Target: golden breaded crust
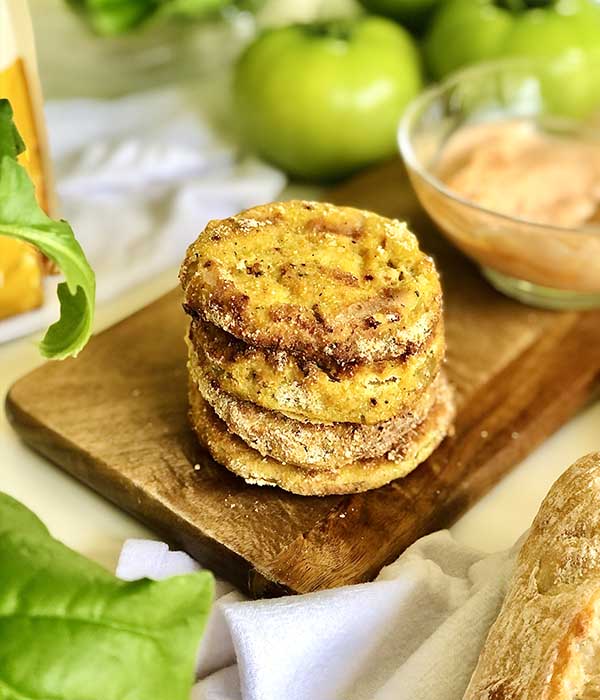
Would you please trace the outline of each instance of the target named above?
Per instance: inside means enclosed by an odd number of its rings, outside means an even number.
[[[269,456],[281,462],[299,466],[309,466],[314,469],[333,469],[350,462],[382,456],[397,444],[402,435],[423,421],[435,400],[441,385],[447,381],[443,373],[423,393],[410,411],[379,424],[369,425],[350,423],[325,423],[319,424],[291,419],[278,412],[267,410],[247,401],[240,400],[222,390],[216,382],[207,382],[204,374],[197,371],[196,354],[190,349],[188,366],[190,375],[202,395],[229,430],[239,436],[251,447],[264,456]]]
[[[417,240],[404,224],[366,211],[317,202],[292,201],[258,206],[224,220],[210,222],[203,233],[189,248],[179,274],[184,293],[184,307],[190,315],[211,322],[252,346],[289,352],[303,359],[325,364],[330,360],[342,365],[349,362],[386,360],[404,355],[422,343],[436,323],[441,311],[441,288],[433,261],[420,250]]]
[[[286,352],[273,352],[249,346],[211,324],[200,321],[191,321],[188,341],[197,354],[197,373],[203,373],[205,382],[216,382],[223,391],[239,399],[252,402],[268,410],[280,412],[291,418],[319,423],[338,422],[377,424],[408,412],[439,373],[445,353],[445,344],[443,324],[441,318],[425,345],[408,357],[367,364],[349,365],[337,370],[324,368],[313,361],[303,361]]]
[[[204,399],[194,384],[190,383],[189,395],[191,424],[200,442],[216,461],[252,484],[276,486],[296,494],[320,496],[361,492],[379,487],[407,474],[414,469],[429,456],[449,432],[454,414],[452,391],[447,383],[440,392],[434,405],[423,422],[405,434],[386,456],[364,460],[344,465],[334,470],[319,470],[283,464],[269,457],[264,457],[227,428]]]

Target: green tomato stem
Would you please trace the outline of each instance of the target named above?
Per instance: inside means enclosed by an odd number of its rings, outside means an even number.
[[[352,37],[354,28],[356,27],[356,21],[340,19],[330,21],[318,22],[302,25],[306,32],[311,35],[317,37],[326,37],[335,38],[340,40],[347,41]]]

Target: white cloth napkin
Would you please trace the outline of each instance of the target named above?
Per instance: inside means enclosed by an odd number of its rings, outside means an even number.
[[[285,178],[281,173],[253,158],[239,156],[234,139],[227,132],[227,111],[223,105],[226,85],[217,77],[213,82],[199,87],[173,87],[112,100],[83,99],[51,101],[45,106],[61,216],[70,222],[97,275],[97,297],[99,302],[110,299],[130,287],[181,261],[187,247],[210,219],[228,216],[250,206],[276,199],[285,185]],[[45,307],[0,322],[0,343],[42,328],[57,317],[58,311],[54,290],[58,278],[48,280]]]
[[[226,585],[220,588],[201,647],[197,682],[192,695],[192,700],[461,700],[486,635],[500,607],[519,543],[509,551],[489,556],[458,544],[446,530],[420,539],[392,564],[384,568],[375,581],[306,595],[251,602]],[[125,543],[116,573],[127,580],[144,576],[156,578],[194,570],[198,565],[185,554],[170,551],[163,543],[136,540]]]

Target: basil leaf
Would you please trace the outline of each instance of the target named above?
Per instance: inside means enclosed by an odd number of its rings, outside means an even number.
[[[124,582],[52,538],[36,516],[8,495],[0,493],[0,699],[10,700],[189,700],[193,680],[196,654],[213,595],[213,578],[207,571],[158,581],[144,580]]]
[[[91,334],[95,302],[95,276],[68,222],[54,220],[47,216],[37,203],[33,185],[25,169],[17,162],[16,157],[22,148],[22,142],[12,122],[12,111],[7,100],[3,99],[0,103],[0,235],[12,237],[34,245],[60,268],[66,281],[58,285],[58,295],[61,307],[60,318],[48,330],[40,345],[40,351],[46,358],[59,359],[77,355],[87,342]]]
[[[0,538],[6,533],[13,531],[43,536],[49,536],[47,529],[40,519],[36,515],[14,499],[0,492]]]

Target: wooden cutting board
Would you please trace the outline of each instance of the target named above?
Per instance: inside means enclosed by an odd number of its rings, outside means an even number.
[[[590,396],[600,372],[600,313],[554,313],[527,308],[498,295],[482,279],[475,268],[443,240],[417,205],[398,162],[364,174],[328,194],[331,200],[408,220],[442,270],[446,304],[449,375],[457,390],[459,407],[455,434],[423,465],[406,478],[366,494],[320,498],[294,496],[274,488],[250,486],[217,465],[197,445],[186,422],[185,320],[177,290],[94,338],[79,358],[61,363],[49,363],[15,383],[7,398],[7,412],[16,430],[29,445],[214,570],[256,596],[308,591],[368,580],[420,536],[451,523],[540,442],[569,418]]]

